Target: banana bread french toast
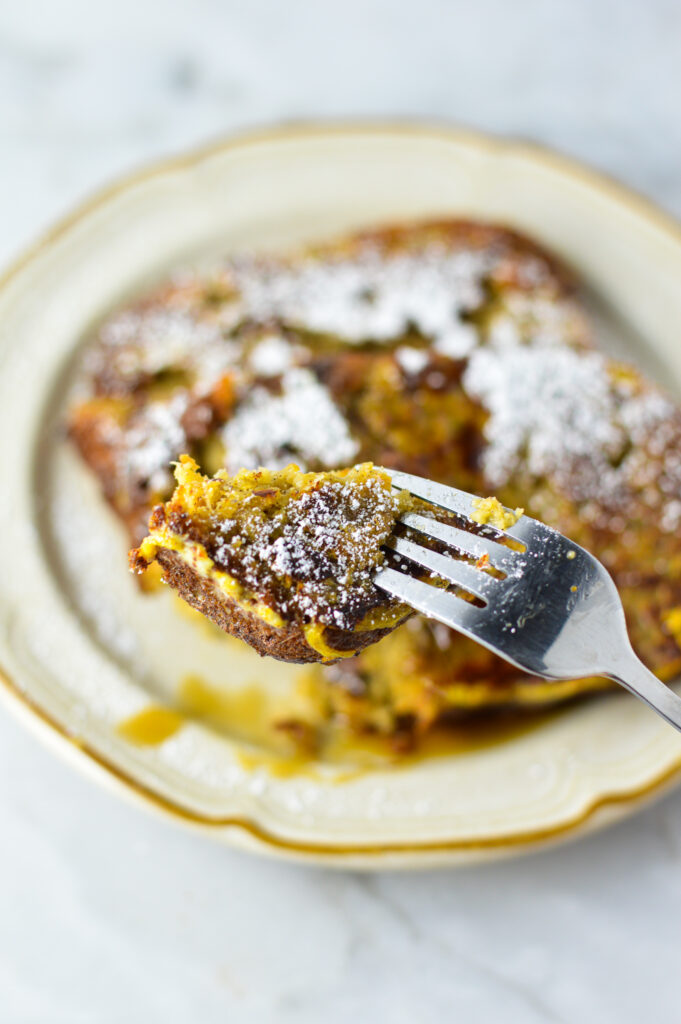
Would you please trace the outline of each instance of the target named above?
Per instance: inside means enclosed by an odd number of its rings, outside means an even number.
[[[381,545],[389,538],[399,515],[414,504],[409,495],[393,491],[389,476],[369,464],[327,473],[303,473],[293,464],[280,471],[242,470],[231,479],[223,469],[212,480],[201,475],[193,459],[183,455],[175,471],[177,486],[170,501],[153,509],[148,537],[130,555],[131,568],[143,573],[155,559],[163,568],[165,578],[185,600],[227,632],[246,641],[261,654],[292,662],[334,661],[354,654],[385,636],[411,614],[411,609],[391,600],[372,583],[373,571],[385,560]]]
[[[610,360],[595,348],[576,284],[556,260],[527,238],[495,226],[452,220],[382,228],[282,256],[235,256],[208,273],[180,273],[139,302],[107,318],[86,354],[91,397],[71,410],[70,433],[136,545],[144,538],[151,507],[170,498],[173,488],[171,463],[186,453],[207,473],[264,467],[279,471],[292,461],[309,473],[365,461],[410,472],[481,494],[495,493],[506,507],[520,506],[592,550],[608,567],[620,589],[634,646],[650,668],[667,678],[681,667],[681,547],[681,413],[672,401],[634,369]],[[329,714],[339,716],[351,728],[418,733],[440,718],[493,707],[549,704],[605,685],[601,679],[555,683],[531,678],[444,627],[415,616],[372,648],[330,667],[312,666]]]

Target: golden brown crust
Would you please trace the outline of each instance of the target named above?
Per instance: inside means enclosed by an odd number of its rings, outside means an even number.
[[[69,434],[84,461],[96,474],[105,498],[123,522],[129,533],[131,543],[140,543],[146,533],[149,508],[145,495],[120,486],[117,462],[117,449],[112,437],[110,414],[102,409],[102,405],[109,404],[93,401],[77,408],[72,414],[69,425]]]
[[[154,488],[147,478],[125,470],[130,435],[139,431],[145,410],[153,399],[154,375],[140,369],[136,374],[119,369],[119,345],[110,345],[103,330],[99,337],[99,365],[90,375],[95,396],[71,410],[68,429],[82,456],[98,478],[105,497],[128,527],[132,543],[140,542],[151,507],[171,494],[172,484],[169,473],[164,487]],[[316,357],[312,368],[351,418],[360,414],[359,435],[367,437],[357,458],[449,481],[454,466],[459,487],[473,488],[468,464],[474,460],[480,441],[475,414],[468,410],[470,429],[444,431],[441,459],[434,448],[424,451],[424,428],[419,419],[422,409],[413,407],[406,392],[403,409],[395,410],[396,423],[373,422],[376,417],[354,408],[353,386],[360,395],[376,355],[353,350],[351,345],[327,355]],[[459,219],[391,225],[363,231],[331,243],[310,248],[306,253],[322,261],[355,254],[368,244],[386,255],[407,253],[432,243],[453,250],[492,250],[502,256],[489,278],[497,286],[531,292],[537,282],[526,274],[528,262],[541,266],[544,281],[556,297],[568,297],[575,289],[574,277],[560,261],[531,239],[507,227]],[[201,326],[210,321],[211,303],[206,300],[211,287],[220,295],[229,294],[229,270],[210,286],[203,280],[163,284],[128,309],[132,315],[145,315],[156,310],[191,315]],[[183,453],[195,454],[208,432],[227,420],[235,402],[234,380],[228,372],[196,403],[191,404],[182,417],[183,440],[168,456],[168,463]],[[455,386],[465,364],[435,356],[432,370],[450,379],[449,387]],[[456,403],[445,396],[437,418],[441,424],[458,419]],[[413,438],[408,451],[394,451],[396,442],[411,434]],[[387,427],[387,444],[379,443]],[[425,437],[433,437],[426,422]],[[455,450],[463,443],[462,455]]]
[[[262,656],[269,656],[279,660],[299,663],[328,662],[334,659],[324,659],[321,654],[310,647],[301,628],[294,624],[277,627],[272,626],[225,595],[214,581],[202,576],[177,553],[166,549],[160,549],[155,558],[163,568],[165,580],[185,601],[212,621],[220,628],[247,643]],[[390,633],[392,629],[379,629],[360,632],[340,630],[334,627],[326,627],[323,640],[329,647],[342,652],[358,652]]]
[[[662,674],[678,669],[681,646],[681,556],[677,547],[681,515],[681,413],[636,371],[598,355],[570,273],[538,244],[507,228],[461,220],[385,226],[295,253],[225,264],[215,280],[199,275],[178,276],[132,308],[113,315],[103,326],[90,354],[99,359],[99,371],[89,373],[93,397],[71,414],[71,434],[101,482],[103,491],[138,542],[152,505],[168,499],[173,487],[167,463],[188,452],[208,474],[227,464],[230,444],[240,453],[248,439],[240,413],[260,401],[283,394],[288,367],[314,381],[336,407],[358,449],[351,458],[299,457],[294,443],[287,457],[311,470],[328,470],[358,460],[410,472],[482,495],[495,493],[506,507],[520,506],[600,556],[621,592],[634,648],[650,668]],[[562,684],[533,680],[458,634],[417,617],[381,644],[318,674],[326,691],[324,705],[346,723],[389,732],[401,722],[420,729],[449,712],[507,703],[533,706],[594,687],[588,680]],[[149,312],[192,320],[188,349],[202,348],[206,325],[218,323],[236,354],[231,374],[199,401],[198,388],[183,382],[190,405],[176,420],[170,449],[154,444],[156,478],[128,465],[133,436],[145,435],[145,414],[171,382],[182,391],[183,352],[140,322]],[[229,295],[272,273],[286,294],[301,266],[314,277],[302,308],[262,306],[258,292],[245,318],[230,321]],[[416,255],[413,268],[386,286],[365,271],[384,258]],[[260,374],[251,357],[266,336],[288,349],[289,362]],[[464,279],[473,264],[473,300],[466,299],[456,280],[436,265],[460,252]],[[405,307],[399,288],[424,272],[424,307],[413,294]],[[139,323],[131,343],[109,343],[125,318]],[[282,453],[265,448],[254,463],[243,459],[233,465],[273,465]],[[356,265],[337,292],[333,268],[345,260]],[[445,322],[452,308],[458,318],[449,334]]]
[[[402,223],[364,230],[353,235],[350,241],[354,248],[370,242],[385,250],[401,251],[431,241],[460,248],[484,249],[497,246],[504,249],[504,281],[522,287],[533,286],[518,272],[521,262],[531,256],[541,262],[551,277],[554,285],[562,294],[567,295],[577,291],[577,280],[569,267],[535,240],[517,230],[499,224],[461,219],[447,219],[441,218],[416,224]],[[333,242],[329,247],[321,247],[319,251],[323,254],[336,247]]]

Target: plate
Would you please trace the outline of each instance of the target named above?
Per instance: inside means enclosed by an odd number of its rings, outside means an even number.
[[[681,320],[681,231],[670,219],[618,185],[540,148],[442,127],[362,124],[285,127],[229,140],[153,167],[105,190],[60,224],[11,268],[0,284],[0,428],[5,441],[6,498],[0,509],[0,655],[6,703],[58,751],[93,777],[226,843],[290,858],[360,868],[434,866],[511,855],[584,833],[619,818],[675,780],[681,770],[681,737],[627,694],[615,694],[566,708],[531,730],[479,749],[339,776],[327,766],[286,776],[244,754],[244,744],[228,733],[189,719],[161,744],[139,746],[120,733],[120,722],[171,697],[183,674],[200,664],[202,676],[228,690],[255,682],[274,694],[290,686],[292,668],[265,661],[178,614],[169,592],[141,595],[125,569],[125,538],[62,435],[63,404],[78,385],[73,360],[79,345],[106,312],[176,265],[245,247],[274,248],[397,219],[461,214],[506,223],[534,235],[575,267],[588,284],[591,305],[605,346],[636,361],[677,391],[681,389],[678,325]]]

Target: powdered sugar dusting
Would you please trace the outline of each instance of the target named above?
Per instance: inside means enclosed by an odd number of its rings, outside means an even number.
[[[537,476],[547,475],[565,457],[589,457],[595,450],[614,456],[624,437],[612,420],[612,401],[608,379],[602,359],[596,354],[581,355],[569,349],[556,350],[542,347],[519,347],[499,350],[489,347],[481,348],[474,353],[464,374],[464,385],[469,395],[481,401],[492,415],[484,430],[488,444],[483,457],[485,473],[491,484],[502,485],[518,470],[521,457],[530,472]]]
[[[291,344],[279,335],[275,334],[268,334],[260,339],[251,351],[249,360],[251,369],[256,375],[267,377],[280,375],[290,368],[293,354]]]
[[[211,554],[216,564],[234,575],[253,592],[276,594],[275,608],[287,618],[308,622],[317,621],[343,629],[352,629],[369,605],[386,604],[385,596],[373,586],[373,572],[382,559],[381,546],[390,533],[401,508],[400,496],[377,477],[361,480],[327,480],[303,493],[275,514],[257,519],[257,529],[244,538],[244,528],[238,521],[216,519],[212,527],[219,539],[218,547]],[[244,517],[249,515],[248,498],[243,505]]]
[[[346,421],[333,402],[327,390],[308,369],[292,369],[282,377],[280,394],[273,394],[264,388],[256,387],[221,432],[226,449],[226,466],[231,473],[241,468],[255,468],[260,465],[279,470],[294,460],[304,469],[314,465],[334,466],[347,464],[358,453],[359,445],[350,434]]]
[[[454,323],[449,329],[438,334],[435,338],[433,348],[439,354],[452,359],[462,359],[471,353],[477,344],[478,338],[477,330],[473,325],[465,323]]]
[[[428,364],[430,360],[430,354],[428,350],[420,349],[409,346],[402,346],[396,350],[395,357],[398,363],[406,373],[411,375],[420,373]]]
[[[430,343],[430,349],[402,345],[398,359],[406,375],[418,374],[434,353],[453,359],[464,358],[475,346],[478,330],[464,318],[485,300],[484,280],[502,258],[494,247],[452,249],[448,244],[431,242],[408,251],[387,252],[375,244],[362,244],[349,254],[303,255],[292,260],[244,256],[228,261],[217,274],[176,273],[170,290],[162,290],[157,301],[118,312],[103,324],[90,364],[98,389],[109,395],[129,395],[166,374],[170,386],[185,392],[153,401],[116,433],[115,449],[121,481],[148,482],[150,491],[164,490],[170,483],[168,464],[187,443],[182,417],[191,405],[194,424],[201,415],[210,430],[212,388],[229,372],[232,383],[219,394],[240,396],[221,435],[227,449],[227,467],[231,470],[265,464],[278,469],[294,459],[304,467],[331,467],[346,464],[357,455],[358,446],[330,395],[312,372],[298,367],[302,339],[287,338],[286,328],[332,336],[335,344],[389,343],[416,332]],[[280,394],[256,383],[258,378],[278,379]],[[254,324],[262,334],[252,341]],[[310,350],[303,350],[303,363],[309,360]]]
[[[511,289],[505,292],[490,320],[487,330],[487,340],[497,348],[513,347],[527,340],[538,346],[552,346],[563,345],[568,341],[571,347],[590,347],[589,325],[579,306],[570,298],[531,292],[527,293]]]
[[[462,381],[467,394],[481,402],[491,415],[484,428],[487,444],[482,457],[484,473],[491,487],[501,487],[520,471],[537,478],[548,477],[560,485],[565,484],[574,499],[598,502],[613,508],[630,498],[631,488],[645,488],[647,473],[652,484],[660,475],[659,467],[649,458],[656,450],[659,456],[679,432],[672,403],[656,391],[634,392],[626,378],[619,381],[611,366],[601,354],[544,344],[510,345],[507,341],[501,346],[487,345],[473,352]],[[679,494],[681,476],[678,472],[672,487]],[[668,524],[675,521],[669,510],[662,519]]]
[[[483,278],[493,267],[493,257],[488,250],[449,250],[443,246],[433,244],[416,252],[386,255],[374,246],[366,246],[352,257],[323,260],[308,258],[294,264],[259,261],[245,261],[235,264],[235,274],[247,314],[261,320],[276,318],[296,327],[317,333],[334,335],[349,343],[362,343],[368,340],[389,341],[415,329],[425,337],[451,346],[458,337],[458,347],[465,349],[464,336],[460,331],[462,315],[476,309],[484,299]]]
[[[180,423],[188,405],[188,393],[180,392],[169,401],[150,403],[138,416],[133,427],[128,431],[126,464],[128,473],[135,481],[144,481],[151,492],[161,492],[168,487],[171,477],[169,464],[181,453],[186,445],[186,434]]]
[[[213,378],[233,363],[236,352],[234,346],[229,344],[216,324],[198,319],[185,310],[154,306],[145,310],[125,310],[115,315],[103,325],[100,334],[102,348],[96,352],[95,373],[101,368],[109,378],[115,378],[119,386],[126,381],[134,385],[140,377],[152,376],[170,368],[190,371],[200,379]]]
[[[161,292],[159,303],[117,313],[101,327],[95,374],[105,394],[134,394],[137,384],[180,371],[180,387],[170,398],[148,401],[121,428],[112,416],[111,435],[121,479],[161,493],[171,485],[168,463],[189,445],[183,419],[189,407],[195,426],[203,415],[206,432],[229,416],[220,433],[229,472],[264,465],[276,470],[295,460],[304,468],[332,468],[353,461],[360,446],[319,375],[318,359],[332,360],[339,347],[392,345],[407,388],[439,390],[452,386],[442,359],[464,362],[463,391],[489,411],[480,465],[490,488],[501,487],[518,472],[564,484],[575,500],[621,505],[634,488],[649,508],[657,508],[664,529],[674,529],[681,520],[681,464],[678,417],[671,403],[650,387],[634,389],[612,377],[612,365],[591,347],[588,323],[578,304],[560,290],[543,262],[526,255],[511,258],[511,284],[504,274],[504,246],[458,248],[432,241],[408,249],[388,250],[370,243],[283,259],[245,255],[223,265],[216,290],[211,290],[211,279],[189,274],[175,280],[176,292]],[[213,387],[229,372],[222,406],[211,406]],[[505,283],[488,290],[489,277]]]

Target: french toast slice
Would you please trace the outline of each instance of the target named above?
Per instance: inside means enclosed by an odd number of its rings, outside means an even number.
[[[107,317],[86,351],[84,375],[89,394],[69,411],[70,434],[136,546],[145,538],[151,508],[172,498],[172,462],[188,452],[205,473],[263,467],[277,472],[293,461],[307,472],[325,472],[364,461],[426,477],[479,494],[495,493],[506,507],[520,506],[590,549],[606,564],[620,589],[634,646],[649,667],[667,679],[681,668],[681,413],[676,403],[638,371],[598,352],[575,279],[534,241],[504,228],[457,219],[382,227],[282,255],[235,255],[210,270],[179,272],[147,296]],[[419,732],[448,715],[551,704],[604,686],[602,679],[556,683],[528,677],[454,632],[416,616],[377,644],[332,666],[311,666],[329,713],[356,730]],[[156,560],[187,589],[205,590],[171,551]],[[202,601],[215,605],[214,594],[205,592]],[[303,645],[296,653],[314,657]]]
[[[231,477],[223,470],[211,478],[203,476],[190,456],[182,456],[175,470],[177,485],[171,500],[153,509],[148,537],[130,555],[131,568],[143,573],[154,560],[162,566],[165,581],[189,603],[225,631],[247,642],[261,654],[292,662],[334,661],[354,654],[383,637],[409,617],[411,609],[392,600],[373,584],[373,572],[384,560],[382,546],[392,533],[397,517],[414,503],[408,494],[393,491],[388,474],[369,463],[344,470],[322,473],[302,473],[294,463],[280,471],[244,470]]]

